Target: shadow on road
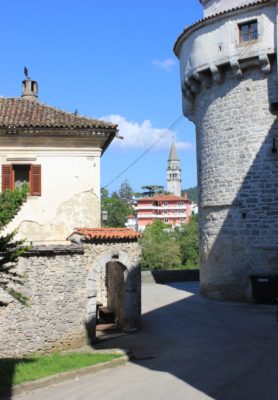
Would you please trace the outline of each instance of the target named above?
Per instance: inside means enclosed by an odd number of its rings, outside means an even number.
[[[33,359],[29,358],[3,358],[1,359],[0,360],[0,399],[3,400],[10,400],[12,399],[13,389],[12,390],[14,380],[14,376],[16,368],[20,364],[33,362]]]
[[[264,398],[268,400],[277,399],[278,357],[278,326],[276,320],[276,306],[224,302],[209,300],[191,292],[184,295],[183,299],[145,313],[142,318],[142,329],[135,334],[123,336],[106,341],[98,346],[107,348],[118,347],[131,350],[133,355],[132,362],[151,370],[166,372],[173,375],[201,393],[215,400],[260,400]],[[197,292],[197,285],[189,282],[166,285],[153,285],[161,288],[154,296],[171,294],[171,290],[188,291],[193,290]]]

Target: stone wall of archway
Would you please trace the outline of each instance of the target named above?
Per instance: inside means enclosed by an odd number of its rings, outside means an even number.
[[[87,266],[91,265],[88,277],[87,290],[88,295],[87,316],[87,325],[88,335],[92,340],[95,334],[96,320],[97,319],[96,310],[97,300],[100,299],[99,294],[102,296],[102,302],[104,302],[103,298],[107,290],[105,286],[105,276],[106,265],[111,262],[118,262],[124,266],[123,277],[124,275],[124,322],[122,328],[131,331],[136,329],[140,326],[141,306],[141,273],[140,266],[141,250],[140,245],[136,242],[131,242],[127,243],[105,243],[101,244],[87,243],[84,244],[86,261]]]
[[[119,233],[120,238],[114,236],[108,240],[88,240],[82,236],[79,245],[73,244],[66,246],[46,246],[34,247],[19,260],[18,271],[27,277],[20,291],[29,298],[30,306],[26,307],[17,302],[9,295],[0,291],[0,330],[3,338],[0,343],[0,357],[17,357],[38,352],[42,353],[83,346],[90,339],[95,335],[96,301],[96,294],[105,283],[104,273],[107,262],[120,262],[124,267],[125,299],[124,309],[125,313],[124,329],[136,329],[140,326],[141,304],[141,281],[140,266],[141,250],[136,238],[129,236],[137,234],[126,231]],[[105,287],[101,294],[105,296]]]

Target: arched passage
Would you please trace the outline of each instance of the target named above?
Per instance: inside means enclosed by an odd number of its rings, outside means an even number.
[[[122,330],[131,331],[137,329],[139,325],[141,305],[140,274],[140,269],[136,268],[132,264],[129,256],[125,251],[112,249],[106,251],[95,259],[89,273],[88,280],[88,289],[87,320],[86,322],[88,335],[91,340],[95,338],[97,318],[97,300],[107,295],[107,306],[112,307],[117,319],[119,326]]]

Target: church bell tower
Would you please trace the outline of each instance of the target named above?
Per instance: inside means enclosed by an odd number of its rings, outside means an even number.
[[[177,196],[181,196],[181,173],[180,160],[177,154],[176,149],[175,143],[173,141],[171,148],[168,161],[167,174],[167,190],[168,192]]]

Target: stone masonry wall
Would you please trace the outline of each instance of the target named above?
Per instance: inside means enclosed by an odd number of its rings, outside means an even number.
[[[272,152],[274,138],[278,147],[278,133],[277,116],[270,112],[270,103],[278,101],[278,85],[276,79],[275,65],[272,73],[268,75],[255,68],[243,71],[243,78],[239,80],[228,69],[222,83],[213,83],[210,88],[203,88],[195,101],[195,120],[197,132],[197,151],[201,245],[201,261],[200,276],[202,293],[211,297],[244,300],[250,297],[250,275],[259,273],[278,274],[278,155]]]
[[[4,293],[0,293],[0,300],[7,302],[7,306],[0,307],[0,357],[10,357],[21,356],[36,352],[45,352],[73,347],[78,347],[87,343],[88,338],[87,325],[89,311],[93,311],[91,305],[92,295],[97,293],[101,284],[99,282],[100,258],[104,256],[111,261],[111,255],[120,252],[128,258],[131,264],[135,263],[140,272],[140,248],[138,243],[113,243],[100,245],[88,244],[81,246],[75,246],[43,247],[39,249],[35,249],[27,256],[20,259],[18,268],[20,272],[26,274],[26,281],[21,291],[30,298],[30,307],[25,307]],[[137,313],[142,300],[137,299]],[[137,294],[141,294],[139,288]]]
[[[84,243],[86,263],[88,265],[94,265],[88,279],[88,295],[89,299],[88,306],[88,323],[90,332],[94,332],[96,321],[96,301],[102,296],[105,305],[107,302],[107,288],[103,278],[99,282],[99,277],[103,276],[106,263],[113,261],[120,262],[125,268],[124,274],[125,290],[125,321],[123,324],[125,330],[131,330],[136,329],[140,326],[141,306],[141,248],[138,242],[125,242],[121,243],[106,243],[92,245],[89,243]],[[96,282],[100,283],[96,290]]]
[[[47,256],[39,251],[32,256],[20,259],[19,266],[19,271],[26,274],[27,280],[21,291],[30,298],[30,306],[26,307],[11,299],[8,306],[0,308],[0,330],[1,334],[0,349],[0,357],[20,356],[30,353],[42,351],[50,351],[71,346],[77,346],[86,343],[86,333],[84,322],[86,315],[86,282],[88,270],[83,261],[83,249],[66,254],[51,248]]]

